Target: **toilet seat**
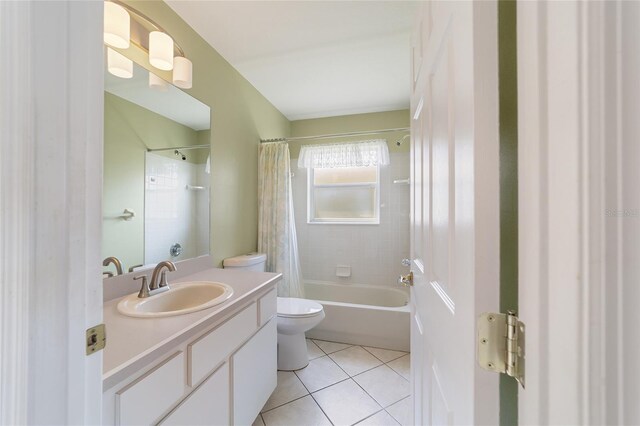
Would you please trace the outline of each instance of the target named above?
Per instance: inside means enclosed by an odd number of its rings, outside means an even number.
[[[302,318],[311,317],[317,315],[323,311],[323,306],[316,302],[306,299],[277,297],[277,316],[285,318]]]

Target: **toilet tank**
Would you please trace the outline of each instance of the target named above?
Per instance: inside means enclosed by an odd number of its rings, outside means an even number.
[[[249,253],[251,254],[242,255],[224,259],[223,264],[224,269],[240,269],[254,271],[265,272],[266,254],[260,253]]]

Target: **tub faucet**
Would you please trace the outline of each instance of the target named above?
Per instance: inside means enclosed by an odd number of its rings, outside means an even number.
[[[112,263],[113,263],[116,269],[116,275],[122,275],[123,271],[122,264],[118,258],[114,256],[112,256],[104,259],[102,264],[106,267],[107,266]]]
[[[150,291],[159,290],[165,291],[169,289],[168,283],[166,277],[166,271],[162,271],[166,267],[170,271],[176,271],[175,264],[171,261],[167,260],[161,262],[157,264],[153,271],[151,281],[149,287]],[[160,273],[160,280],[158,283],[158,276]]]

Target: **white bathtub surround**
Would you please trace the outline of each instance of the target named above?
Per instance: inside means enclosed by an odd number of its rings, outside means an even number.
[[[403,290],[378,286],[352,284],[348,286],[334,283],[309,281],[304,284],[307,297],[316,300],[324,306],[325,318],[321,323],[305,334],[310,338],[376,347],[393,350],[408,351],[410,347],[410,332],[409,328],[410,314],[408,304],[408,294]]]
[[[329,353],[311,361],[308,367],[294,372],[278,372],[278,385],[254,425],[264,424],[268,426],[283,425],[350,424],[375,425],[407,425],[404,411],[410,392],[410,382],[395,371],[380,359],[374,357],[373,353],[381,354],[383,359],[409,357],[406,352],[388,351],[383,349],[344,345],[337,342],[317,341],[309,342],[315,353],[320,347],[327,348]],[[344,366],[349,365],[355,373],[349,374],[333,358],[341,359]],[[371,362],[370,356],[376,362]]]
[[[283,278],[278,285],[278,297],[304,297],[301,282],[302,278],[296,231],[292,193],[290,159],[288,144],[281,142],[261,143],[259,149],[258,183],[259,216],[258,229],[258,251],[267,255],[266,271],[283,273]]]
[[[307,169],[299,168],[292,180],[292,184],[299,249],[302,269],[305,281],[315,281],[338,282],[342,284],[361,283],[369,285],[392,287],[397,286],[397,277],[409,271],[399,263],[404,258],[409,258],[409,207],[410,203],[409,190],[410,186],[406,184],[394,184],[393,181],[408,178],[409,162],[409,153],[391,153],[390,164],[380,168],[380,221],[379,225],[363,224],[307,224]],[[350,277],[335,278],[337,265],[348,265],[352,268]]]

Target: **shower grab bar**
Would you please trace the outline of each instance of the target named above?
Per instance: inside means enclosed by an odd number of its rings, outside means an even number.
[[[196,186],[187,184],[186,187],[187,190],[202,190],[207,189],[206,187],[202,186]]]
[[[393,183],[396,184],[410,184],[410,179],[401,179],[397,180],[394,180]]]

